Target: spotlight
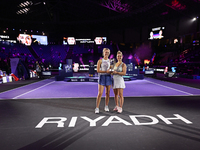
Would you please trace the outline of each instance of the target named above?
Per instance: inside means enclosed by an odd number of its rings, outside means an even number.
[[[195,19],[197,18],[193,18],[193,21],[197,20]]]

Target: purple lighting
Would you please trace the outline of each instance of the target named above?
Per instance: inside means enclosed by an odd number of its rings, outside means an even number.
[[[113,59],[114,57],[114,55],[112,53],[110,56],[110,59]]]
[[[168,13],[168,11],[166,12],[161,13],[161,15],[167,15]]]
[[[82,59],[82,54],[80,54],[79,60],[85,69],[85,66]]]
[[[131,6],[126,3],[124,4],[121,3],[121,0],[108,0],[108,2],[105,2],[101,4],[100,5],[107,8],[117,12],[121,12],[119,13],[124,12],[128,12],[131,7]]]
[[[182,10],[186,9],[186,5],[182,5],[178,0],[172,0],[171,5],[166,4],[166,6],[167,6],[175,10]]]
[[[128,59],[132,59],[134,57],[130,54],[128,58]]]

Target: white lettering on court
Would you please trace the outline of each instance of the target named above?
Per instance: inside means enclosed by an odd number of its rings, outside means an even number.
[[[84,117],[80,117],[82,118],[90,123],[90,126],[96,126],[96,122],[104,118],[106,116],[101,116],[97,118],[94,120],[90,119],[90,118],[83,116]]]
[[[122,123],[126,125],[132,125],[132,124],[124,120],[117,116],[110,116],[104,123],[102,126],[107,126],[111,123]],[[113,121],[113,119],[116,119],[118,121]]]
[[[192,124],[192,122],[183,117],[178,114],[175,114],[173,115],[177,117],[171,118],[166,118],[161,115],[156,115],[167,124],[172,124],[172,122],[168,120],[181,120],[186,123],[188,124]]]
[[[158,119],[157,119],[154,117],[146,115],[131,115],[129,116],[135,125],[150,125],[157,124],[159,122]],[[153,121],[149,122],[141,123],[136,119],[140,117],[145,118],[149,118]]]
[[[34,128],[42,128],[44,124],[49,123],[53,123],[57,124],[57,127],[64,127],[64,121],[65,121],[68,119],[64,117],[47,117],[43,118],[43,120]],[[51,120],[56,120],[54,119],[58,119],[58,121],[48,121]]]
[[[75,127],[76,122],[78,117],[72,117],[68,127]]]
[[[114,123],[115,124],[123,124],[129,126],[134,124],[129,123],[132,121],[135,125],[141,126],[139,125],[153,125],[159,123],[159,120],[156,118],[152,116],[146,115],[129,115],[130,119],[130,122],[127,121],[123,119],[118,116],[111,116],[101,125],[103,126],[107,126]],[[44,117],[38,124],[35,128],[41,128],[46,124],[56,124],[58,128],[59,127],[64,127],[65,121],[68,119],[64,117]],[[74,116],[76,117],[72,117],[69,123],[68,127],[75,127],[77,122],[78,118],[81,119],[80,118],[82,119],[89,122],[89,126],[91,127],[95,127],[98,121],[106,117],[104,116],[100,116],[95,119],[88,118],[87,116],[82,116],[79,118],[80,117]],[[174,124],[170,121],[173,120],[180,120],[187,124],[192,124],[192,122],[190,121],[178,114],[173,114],[174,116],[175,117],[167,118],[162,115],[157,115],[161,120],[167,124]],[[139,118],[144,120],[145,118],[149,120],[147,121],[139,122]]]

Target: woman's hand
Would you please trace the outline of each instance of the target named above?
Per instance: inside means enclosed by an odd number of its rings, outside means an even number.
[[[113,71],[113,74],[117,74],[117,71]]]
[[[109,68],[106,72],[106,73],[110,74],[111,72]]]

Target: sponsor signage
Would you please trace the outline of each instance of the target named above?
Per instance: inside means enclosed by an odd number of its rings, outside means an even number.
[[[44,71],[43,70],[42,75],[47,76],[51,76],[51,71]]]
[[[154,74],[154,70],[145,70],[145,74]]]

